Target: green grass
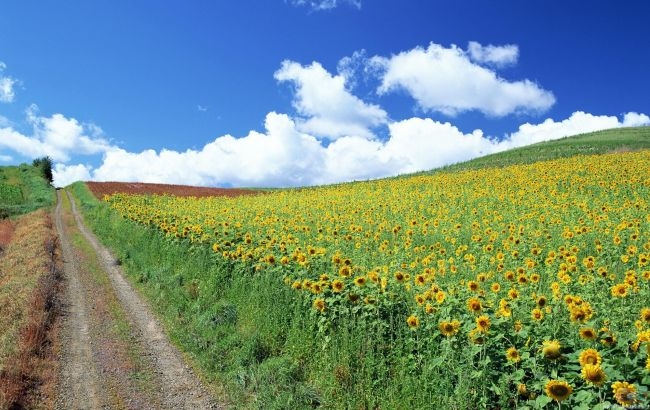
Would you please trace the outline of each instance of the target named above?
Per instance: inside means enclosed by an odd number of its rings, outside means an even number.
[[[53,206],[55,200],[55,196],[54,189],[43,177],[41,169],[25,164],[17,166],[12,166],[0,167],[0,218],[25,214],[40,208]]]

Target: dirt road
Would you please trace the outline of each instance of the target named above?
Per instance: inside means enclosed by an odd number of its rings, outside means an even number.
[[[57,190],[58,203],[55,212],[55,224],[60,240],[65,266],[64,276],[66,288],[62,337],[61,381],[56,406],[61,409],[104,409],[109,408],[138,409],[208,409],[225,408],[218,405],[184,361],[178,350],[171,344],[147,305],[124,278],[121,268],[110,253],[85,226],[69,193]]]

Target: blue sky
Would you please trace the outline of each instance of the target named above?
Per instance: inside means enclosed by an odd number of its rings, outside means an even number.
[[[49,154],[55,161],[55,184],[64,185],[80,179],[181,183],[214,186],[297,186],[374,178],[433,168],[521,145],[599,129],[650,124],[648,68],[650,61],[650,1],[583,1],[344,0],[168,0],[113,0],[49,2],[30,0],[6,0],[0,6],[0,165],[16,164]]]

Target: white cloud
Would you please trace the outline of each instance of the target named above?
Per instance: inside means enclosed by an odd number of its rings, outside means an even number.
[[[279,69],[274,75],[276,79],[281,82],[289,81],[295,85],[294,107],[302,117],[297,120],[298,127],[301,131],[321,137],[334,139],[349,135],[360,136],[366,138],[372,137],[371,128],[387,123],[387,113],[377,105],[367,104],[349,92],[346,88],[346,79],[344,75],[332,75],[328,72],[316,61],[307,67],[293,61],[284,61]]]
[[[360,10],[361,6],[361,0],[289,0],[292,5],[297,6],[307,6],[316,11],[329,10],[335,8],[343,3],[348,4],[355,7]]]
[[[69,118],[57,113],[49,117],[39,116],[37,107],[33,105],[27,109],[27,120],[33,129],[32,135],[27,136],[9,126],[0,127],[0,148],[11,150],[23,156],[33,158],[48,156],[58,162],[67,162],[73,154],[87,155],[100,153],[112,149],[110,143],[103,138],[101,129],[94,124],[82,124],[73,118]]]
[[[90,171],[91,167],[83,164],[69,165],[60,163],[56,163],[52,170],[54,185],[58,187],[64,187],[77,181],[88,181],[92,179]]]
[[[381,84],[377,90],[379,94],[384,94],[397,90],[404,90],[412,96],[423,110],[440,112],[452,116],[464,111],[477,110],[489,116],[499,117],[518,112],[540,112],[548,110],[554,103],[555,99],[552,93],[541,88],[536,84],[528,80],[510,82],[498,76],[495,71],[472,62],[466,52],[453,45],[449,49],[431,42],[427,49],[419,47],[387,58],[378,56],[372,58],[371,62],[382,72]],[[505,57],[486,57],[506,61]]]
[[[496,46],[492,45],[484,46],[477,42],[473,41],[469,42],[467,51],[471,59],[477,63],[492,64],[498,67],[501,67],[509,65],[516,64],[519,54],[518,46],[514,45]]]
[[[14,87],[18,82],[17,80],[7,76],[3,76],[2,73],[6,68],[6,64],[0,61],[0,102],[6,103],[10,103],[14,101],[15,95]]]
[[[190,150],[183,152],[164,150],[157,152],[150,150],[139,153],[131,153],[121,149],[107,152],[102,165],[93,172],[93,180],[108,180],[152,182],[163,182],[196,185],[208,185],[291,186],[312,184],[314,175],[318,175],[322,172],[323,148],[316,138],[299,132],[294,123],[287,115],[272,112],[267,115],[265,123],[266,133],[252,131],[245,137],[237,138],[227,135],[218,138],[203,147],[200,151]]]
[[[271,112],[266,117],[264,132],[252,131],[240,138],[227,135],[217,138],[200,149],[181,152],[164,149],[160,151],[149,150],[134,154],[121,148],[106,151],[102,165],[95,169],[82,165],[65,166],[57,164],[54,171],[55,184],[61,187],[78,179],[106,181],[133,181],[212,186],[230,186],[267,187],[315,185],[377,178],[431,169],[511,148],[596,130],[620,127],[641,123],[650,124],[650,118],[644,114],[630,113],[624,115],[622,121],[614,116],[597,116],[582,112],[574,112],[569,118],[559,121],[548,119],[538,124],[524,124],[501,141],[485,136],[481,129],[466,134],[448,122],[443,123],[427,118],[412,118],[389,124],[389,137],[385,142],[356,136],[344,136],[330,143],[326,146],[314,136],[301,132],[295,122],[287,115]]]
[[[6,155],[0,154],[0,161],[5,162],[9,162],[13,161],[13,157]]]
[[[629,112],[624,115],[624,120],[622,126],[629,127],[633,127],[650,125],[650,117],[647,115],[634,112]]]

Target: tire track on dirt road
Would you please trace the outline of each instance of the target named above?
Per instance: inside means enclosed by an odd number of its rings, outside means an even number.
[[[163,331],[162,327],[154,316],[148,304],[139,296],[125,279],[122,270],[108,249],[99,242],[93,233],[86,228],[81,216],[77,210],[72,195],[66,191],[67,198],[70,202],[70,212],[80,233],[91,246],[102,269],[108,277],[110,285],[130,324],[134,342],[138,344],[139,350],[148,364],[153,379],[150,384],[156,387],[149,402],[127,403],[126,408],[198,409],[220,409],[226,407],[218,404],[192,371],[185,363],[181,354],[171,343]],[[98,399],[93,401],[93,397],[102,397],[101,382],[93,387],[93,367],[90,367],[91,384],[84,374],[82,385],[90,386],[88,392],[76,392],[72,383],[80,365],[71,369],[72,364],[63,363],[63,388],[74,389],[70,391],[91,398],[89,404],[79,408],[101,408],[107,405]],[[80,361],[85,364],[93,361],[88,359],[92,343],[82,334],[83,327],[73,336],[83,338],[79,342],[85,348],[72,352],[80,355]],[[59,202],[56,213],[56,223],[62,243],[68,242],[66,246],[71,247],[62,222],[61,191],[57,191]],[[79,301],[69,294],[71,306],[76,303],[92,306],[93,300]],[[74,263],[66,264],[66,275],[70,267],[72,277],[75,270]],[[73,285],[75,280],[70,280],[70,291],[74,292]],[[67,258],[64,249],[64,257],[67,263],[70,257],[70,251]]]
[[[65,313],[62,332],[63,345],[61,363],[61,379],[58,397],[57,407],[66,407],[78,409],[87,408],[97,409],[102,407],[101,398],[106,396],[102,390],[98,370],[93,358],[92,343],[89,332],[88,311],[87,302],[84,297],[85,293],[79,277],[79,268],[69,238],[64,229],[61,206],[62,207],[60,191],[57,191],[57,205],[55,211],[55,223],[64,262],[65,294],[63,298]]]

